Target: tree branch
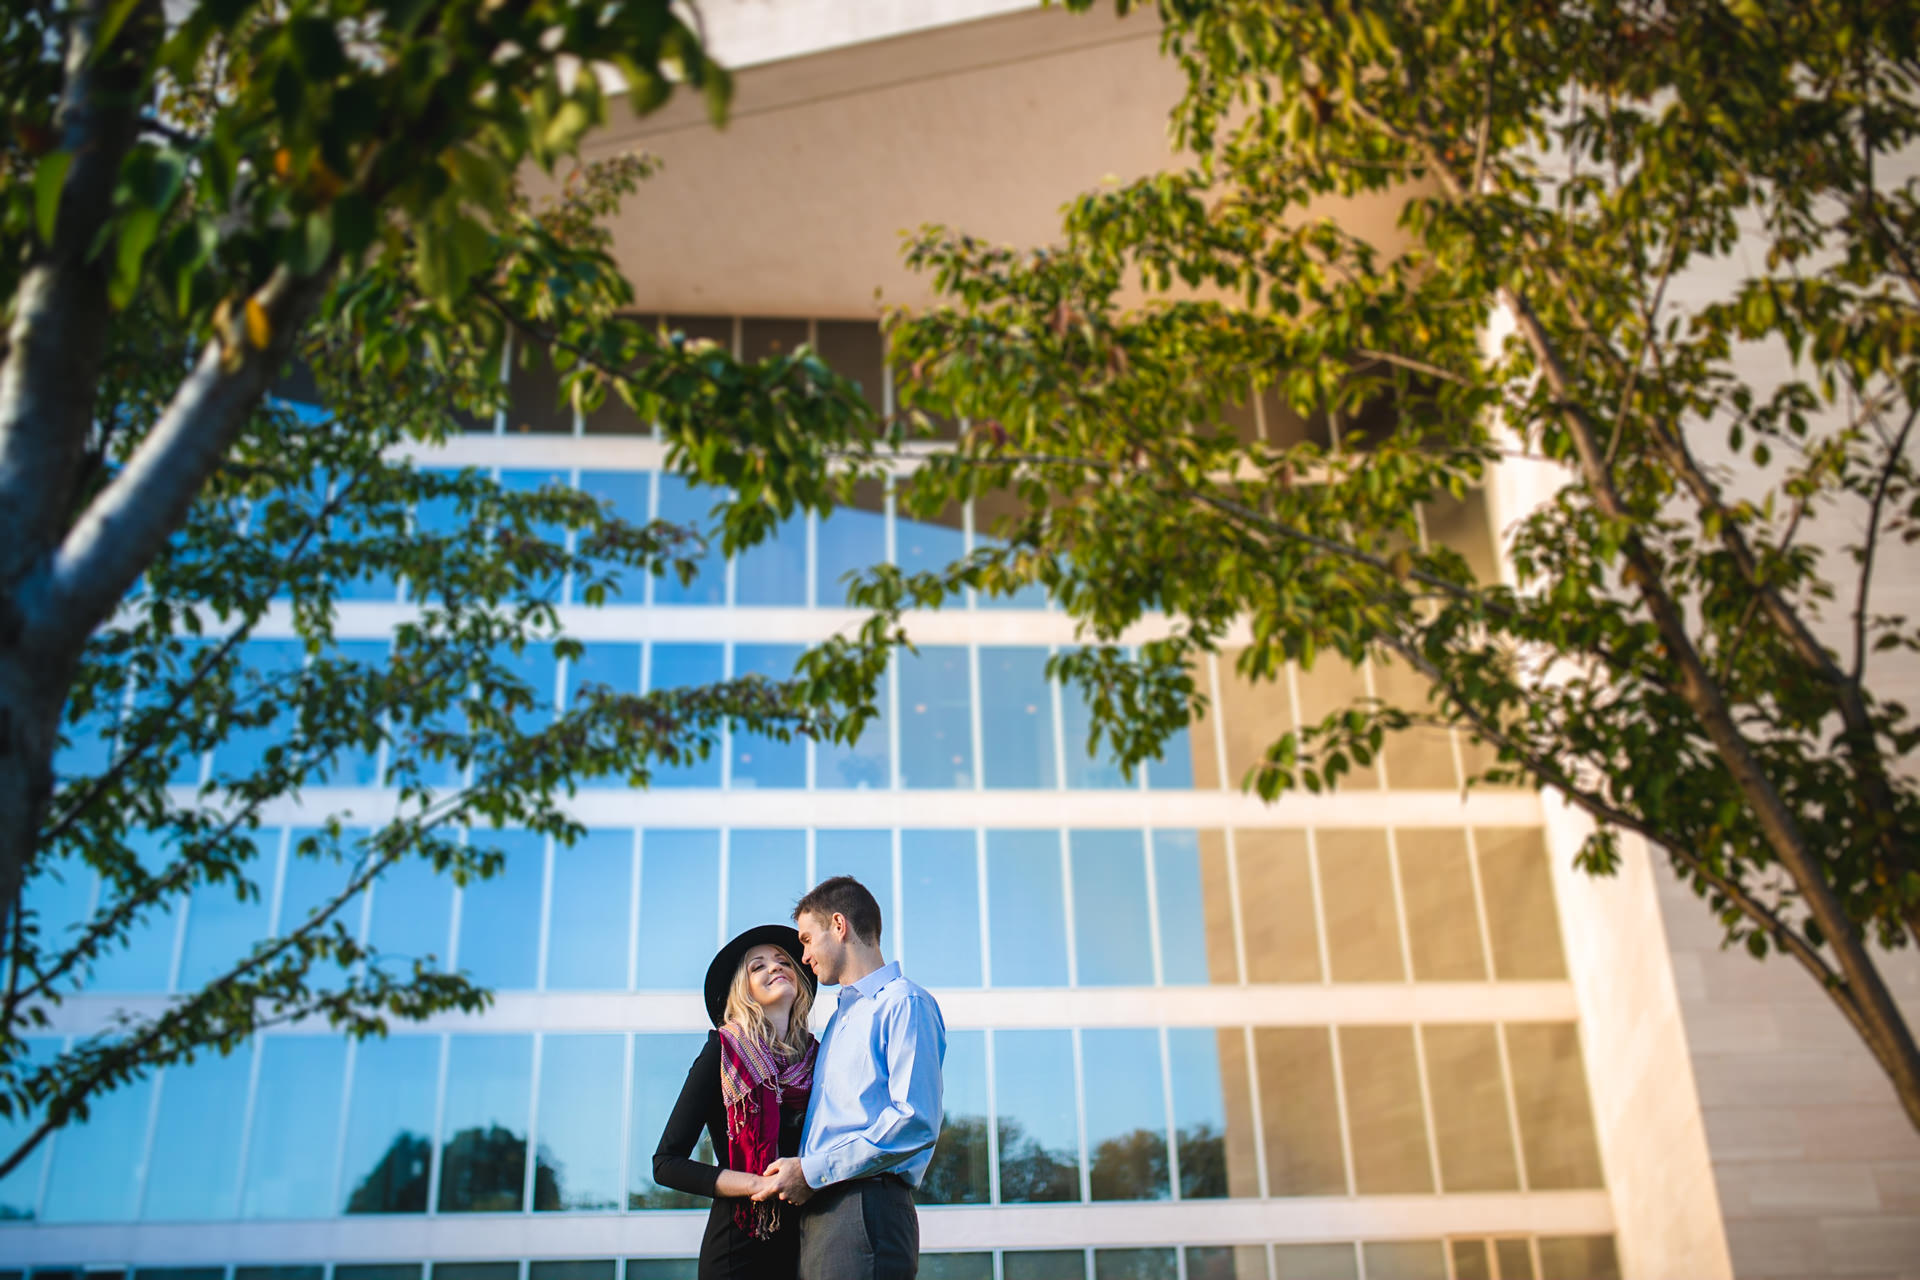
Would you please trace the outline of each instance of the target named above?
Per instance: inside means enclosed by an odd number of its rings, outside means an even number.
[[[1870,506],[1853,617],[1854,627],[1854,655],[1849,678],[1856,685],[1862,680],[1868,651],[1867,614],[1883,507],[1893,476],[1903,463],[1908,440],[1920,413],[1920,404],[1916,404],[1909,412],[1899,431],[1889,446],[1889,455],[1878,478]]]

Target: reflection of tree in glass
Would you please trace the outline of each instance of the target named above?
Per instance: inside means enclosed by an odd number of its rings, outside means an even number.
[[[988,1121],[985,1116],[945,1116],[932,1161],[923,1182],[915,1193],[916,1203],[933,1205],[948,1204],[987,1203],[990,1191],[988,1168]]]
[[[1180,1170],[1180,1195],[1184,1199],[1224,1198],[1230,1194],[1229,1187],[1225,1135],[1208,1121],[1178,1130],[1176,1136]]]
[[[569,1197],[564,1180],[564,1166],[544,1143],[536,1149],[535,1194],[535,1211],[581,1210],[613,1210],[618,1208],[618,1200],[609,1196],[596,1197],[584,1192],[578,1192]]]
[[[998,1124],[1000,1147],[1000,1195],[1003,1203],[1075,1200],[1080,1199],[1077,1154],[1068,1150],[1049,1150],[1037,1139],[1028,1137],[1017,1120],[1003,1117]]]
[[[521,1209],[526,1157],[526,1140],[503,1126],[495,1125],[484,1128],[476,1127],[458,1131],[445,1146],[438,1210],[486,1212],[515,1211]],[[535,1202],[552,1202],[557,1194],[551,1169],[536,1170]]]
[[[627,1197],[629,1209],[675,1209],[704,1208],[711,1204],[711,1200],[657,1185],[648,1180],[645,1189],[630,1189]],[[693,1153],[693,1159],[706,1163],[717,1163],[711,1142],[707,1134],[703,1131]]]
[[[1093,1200],[1136,1200],[1161,1199],[1169,1197],[1168,1155],[1164,1131],[1143,1128],[1102,1142],[1093,1152],[1089,1180]]]
[[[376,1164],[359,1182],[349,1195],[345,1213],[356,1214],[425,1212],[427,1205],[428,1172],[431,1153],[430,1140],[424,1136],[404,1131],[397,1135]]]

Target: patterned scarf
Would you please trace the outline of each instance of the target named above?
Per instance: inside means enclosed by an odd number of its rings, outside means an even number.
[[[783,1107],[804,1109],[810,1093],[817,1043],[810,1037],[805,1051],[791,1061],[780,1056],[771,1046],[750,1041],[729,1024],[720,1027],[722,1097],[726,1115],[728,1143],[727,1167],[758,1175],[779,1158],[780,1113]],[[780,1200],[757,1202],[744,1198],[734,1210],[735,1223],[753,1239],[771,1238],[780,1227]]]

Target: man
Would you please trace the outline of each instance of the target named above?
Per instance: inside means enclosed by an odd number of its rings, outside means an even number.
[[[872,894],[854,878],[843,876],[824,881],[799,901],[792,914],[803,948],[802,958],[823,984],[839,985],[838,1005],[821,1039],[799,1157],[779,1159],[765,1171],[774,1183],[755,1197],[808,1205],[800,1220],[800,1280],[912,1280],[918,1270],[919,1232],[912,1192],[926,1176],[941,1125],[945,1024],[935,1000],[881,953],[882,914]]]

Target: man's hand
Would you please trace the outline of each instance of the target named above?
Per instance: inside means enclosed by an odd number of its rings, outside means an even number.
[[[777,1195],[786,1202],[797,1206],[802,1204],[813,1195],[813,1190],[805,1180],[800,1159],[795,1156],[778,1159],[764,1171],[765,1185],[752,1196],[755,1201],[763,1201]]]

